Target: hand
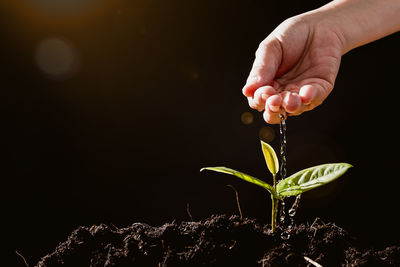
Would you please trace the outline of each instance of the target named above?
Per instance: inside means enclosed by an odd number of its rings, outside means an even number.
[[[340,64],[341,57],[344,52],[344,41],[340,31],[334,24],[320,14],[310,12],[286,20],[273,31],[259,46],[253,66],[243,90],[243,94],[248,97],[250,107],[264,112],[264,119],[267,123],[274,124],[279,123],[279,114],[282,113],[289,116],[298,115],[306,111],[311,110],[321,104],[333,89]]]

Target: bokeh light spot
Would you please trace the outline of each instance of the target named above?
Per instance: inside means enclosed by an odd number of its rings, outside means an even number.
[[[199,77],[199,73],[195,72],[193,73],[192,74],[192,78],[193,80],[197,80]]]
[[[275,136],[275,132],[274,129],[268,126],[264,126],[264,127],[260,129],[259,133],[259,137],[262,141],[266,142],[270,142],[274,140]]]
[[[74,48],[66,41],[62,39],[56,38],[52,38],[41,41],[38,45],[35,52],[35,59],[38,66],[40,70],[49,75],[60,78],[67,77],[73,73],[76,70],[78,62],[78,57],[76,52]]]
[[[241,116],[241,120],[243,124],[248,125],[252,123],[253,123],[254,119],[254,117],[252,113],[248,112],[243,112]]]

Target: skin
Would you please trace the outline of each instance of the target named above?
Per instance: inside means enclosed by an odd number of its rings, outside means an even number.
[[[296,116],[313,109],[322,103],[333,89],[340,65],[342,55],[354,48],[370,42],[400,30],[400,0],[337,0],[315,10],[287,19],[281,24],[264,40],[260,44],[256,52],[256,57],[246,83],[243,89],[243,93],[248,99],[250,107],[263,112],[264,121],[273,125],[279,123],[279,114],[281,113],[287,116]]]

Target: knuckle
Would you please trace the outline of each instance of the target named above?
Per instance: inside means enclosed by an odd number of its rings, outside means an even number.
[[[255,56],[258,57],[265,53],[265,52],[267,49],[268,45],[268,41],[264,40],[258,45],[258,46],[255,52]]]
[[[253,70],[252,72],[249,76],[247,80],[247,83],[250,84],[258,84],[262,80],[261,76],[257,73],[256,74]]]

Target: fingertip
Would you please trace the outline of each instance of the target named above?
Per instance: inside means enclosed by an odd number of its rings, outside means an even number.
[[[246,84],[242,89],[242,94],[247,97],[253,97],[254,95],[255,90],[254,86],[251,86]]]
[[[263,117],[265,121],[269,124],[279,124],[280,121],[279,114],[278,112],[273,112],[267,108],[266,108],[263,114]]]
[[[265,105],[265,101],[272,95],[276,94],[276,91],[270,86],[263,86],[254,91],[254,97],[255,101],[261,104]]]
[[[252,109],[254,109],[258,111],[263,111],[264,109],[265,104],[264,106],[264,104],[260,104],[255,98],[251,97],[247,97],[249,105]]]
[[[300,108],[302,104],[302,101],[300,97],[297,93],[290,92],[286,92],[286,93],[283,99],[283,106],[288,113],[296,113]]]
[[[260,103],[265,102],[266,98],[266,94],[263,92],[265,91],[260,88],[258,89],[254,92],[254,97],[253,97],[256,103],[262,104]]]
[[[305,85],[301,87],[299,91],[299,95],[303,104],[305,105],[309,105],[317,96],[317,90],[314,86],[310,85]]]
[[[255,109],[255,105],[254,100],[252,97],[247,97],[248,103],[250,107],[251,108]]]
[[[266,102],[266,106],[273,112],[279,112],[282,101],[282,97],[279,95],[273,95],[268,98]]]

